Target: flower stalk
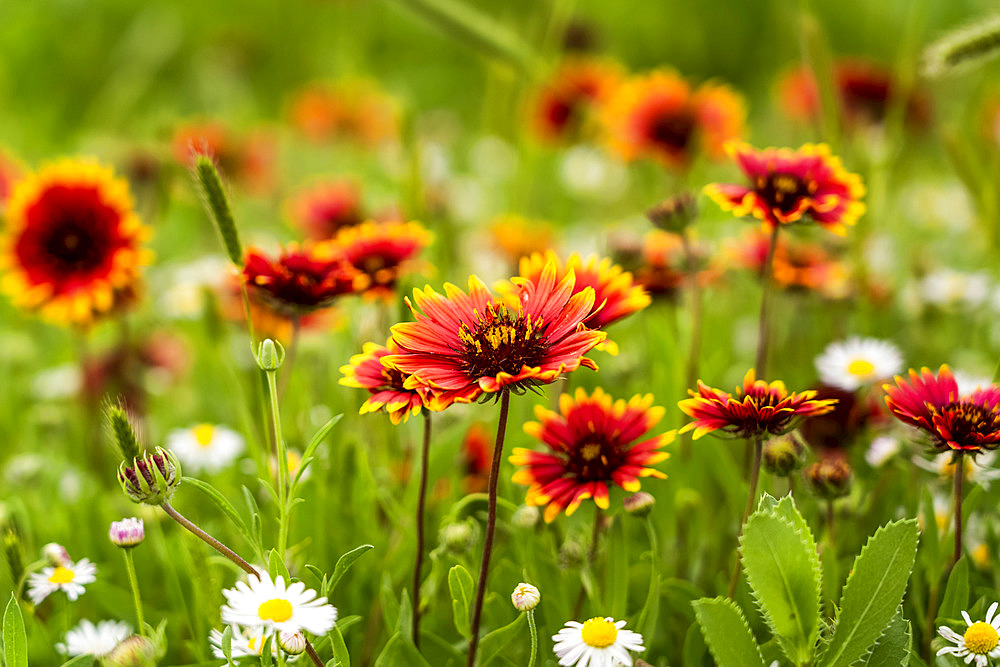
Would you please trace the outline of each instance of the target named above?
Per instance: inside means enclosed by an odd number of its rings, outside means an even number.
[[[123,553],[130,586],[133,596],[133,600],[136,612],[137,624],[139,634],[144,637],[146,636],[146,629],[139,586],[134,564],[133,554],[131,549],[123,549]]]
[[[221,542],[206,532],[181,514],[171,506],[169,502],[162,502],[161,506],[166,513],[183,527],[230,560],[248,574],[257,578],[257,572],[250,564]]]
[[[955,536],[954,548],[953,563],[957,563],[962,554],[962,508],[963,492],[964,470],[964,453],[961,449],[955,453],[955,468],[953,482],[953,497]]]
[[[416,515],[416,525],[417,539],[412,591],[413,604],[412,619],[412,636],[415,647],[419,648],[420,598],[420,587],[425,537],[424,524],[425,502],[428,477],[428,468],[429,446],[431,431],[431,417],[429,411],[424,410],[423,431],[423,437],[421,451],[420,475]]]
[[[762,438],[758,436],[754,441],[754,456],[751,469],[750,486],[747,501],[737,537],[737,546],[755,503],[762,458],[763,444]],[[733,598],[739,579],[742,565],[740,553],[737,547],[737,561],[730,583],[728,591],[728,597]]]

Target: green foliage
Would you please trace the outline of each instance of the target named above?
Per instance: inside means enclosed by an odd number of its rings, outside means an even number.
[[[751,667],[755,665],[764,666],[764,661],[747,622],[738,606],[730,600],[721,597],[713,599],[705,598],[695,601],[693,605],[698,622],[710,651],[719,667]]]
[[[887,627],[866,655],[859,662],[854,663],[855,667],[878,667],[894,665],[905,665],[910,657],[912,638],[911,625],[902,615],[902,610],[898,610]]]
[[[478,655],[478,662],[483,667],[487,667],[491,664],[498,663],[500,658],[507,647],[517,640],[523,641],[527,633],[526,627],[526,617],[525,613],[520,613],[511,623],[496,629],[483,636],[481,640]]]
[[[469,622],[469,610],[475,590],[475,585],[471,574],[461,565],[455,565],[448,572],[448,584],[451,595],[454,622],[456,630],[463,636],[468,637],[470,633]]]
[[[941,624],[946,620],[958,620],[962,611],[966,609],[969,601],[970,590],[969,583],[969,569],[968,558],[963,555],[955,564],[950,572],[944,594],[937,612],[937,624]]]
[[[27,641],[26,632],[19,604],[12,594],[4,612],[3,623],[3,638],[5,662],[7,667],[28,667]]]

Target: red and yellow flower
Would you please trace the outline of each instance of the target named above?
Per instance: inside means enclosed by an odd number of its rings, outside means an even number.
[[[835,234],[845,235],[847,226],[855,224],[866,208],[860,199],[866,192],[859,176],[846,171],[837,157],[831,155],[829,147],[823,144],[806,144],[796,151],[785,148],[768,148],[760,151],[745,143],[735,142],[727,145],[728,151],[750,182],[749,186],[719,183],[708,184],[703,191],[724,209],[739,217],[752,215],[762,221],[762,229],[768,233],[776,226],[809,219]]]
[[[509,461],[522,468],[512,477],[515,483],[528,485],[526,504],[534,506],[546,505],[544,519],[549,523],[560,513],[573,514],[584,499],[591,498],[599,508],[609,509],[609,484],[614,484],[631,493],[640,491],[640,477],[666,478],[665,474],[651,466],[668,458],[669,454],[659,449],[674,439],[674,430],[646,439],[646,434],[660,421],[666,411],[661,407],[653,407],[653,395],[636,395],[627,402],[622,399],[615,401],[598,387],[589,397],[583,389],[577,389],[574,396],[565,393],[560,397],[559,414],[536,405],[537,421],[524,424],[524,431],[545,444],[550,451],[544,452],[515,447]]]
[[[362,223],[365,219],[362,207],[360,191],[356,183],[344,180],[334,180],[317,184],[298,193],[288,204],[288,211],[293,222],[311,239],[319,241],[331,239],[342,229]]]
[[[141,224],[134,211],[127,182],[114,176],[110,169],[90,161],[66,159],[44,168],[38,173],[24,177],[16,184],[8,202],[6,231],[0,251],[0,267],[4,272],[2,288],[19,306],[38,312],[47,319],[61,323],[85,324],[134,298],[138,288],[140,268],[151,259],[151,253],[141,245],[149,238],[149,230]]]
[[[337,297],[357,292],[367,286],[367,278],[360,272],[329,243],[307,244],[289,244],[274,261],[256,249],[248,249],[242,274],[247,284],[253,294],[287,317],[295,317],[330,306]]]
[[[680,429],[681,433],[694,430],[693,438],[697,439],[709,432],[720,430],[738,437],[747,438],[761,437],[767,434],[779,435],[791,429],[800,419],[825,414],[833,409],[837,399],[816,399],[816,391],[789,392],[782,381],[768,382],[756,379],[754,369],[750,369],[744,378],[743,383],[733,394],[709,387],[699,380],[697,390],[688,390],[691,397],[678,402],[680,409],[695,420]]]
[[[17,180],[21,178],[25,171],[21,163],[0,148],[0,212],[2,212]]]
[[[494,245],[509,262],[512,267],[517,267],[521,258],[537,252],[542,254],[553,247],[554,235],[551,225],[545,220],[531,220],[515,214],[507,214],[495,218],[490,225],[489,230]]]
[[[605,61],[576,59],[563,63],[550,80],[544,84],[539,92],[533,108],[533,124],[538,135],[545,140],[558,141],[579,135],[591,114],[598,110],[607,102],[622,79],[622,70],[617,64]]]
[[[416,261],[417,255],[432,242],[433,236],[427,229],[417,222],[376,222],[370,221],[342,229],[335,237],[333,243],[339,253],[357,270],[367,277],[367,285],[363,291],[367,297],[389,299],[394,298],[396,285],[400,277],[421,268]]]
[[[656,71],[647,75],[633,77],[619,87],[606,109],[605,122],[612,147],[627,161],[651,156],[670,168],[686,168],[700,151],[713,158],[722,157],[725,143],[742,136],[745,113],[743,99],[725,85],[707,82],[694,91],[684,78],[671,71]]]
[[[385,411],[393,424],[405,423],[411,415],[419,414],[424,404],[424,396],[427,392],[425,387],[405,388],[406,376],[399,371],[382,365],[382,357],[399,352],[391,337],[385,346],[370,342],[364,344],[362,353],[351,357],[350,363],[339,368],[344,377],[339,380],[340,385],[366,389],[372,394],[361,406],[359,414],[381,411]]]
[[[224,174],[245,186],[249,191],[261,193],[269,191],[274,185],[274,172],[276,160],[276,146],[273,136],[264,131],[257,131],[241,138],[221,123],[207,121],[182,124],[175,129],[172,144],[174,156],[178,163],[187,168],[192,168],[198,155],[210,155]]]
[[[908,381],[900,376],[895,377],[895,386],[888,384],[884,385],[886,404],[894,417],[929,434],[932,446],[939,451],[966,451],[974,454],[984,449],[991,450],[1000,447],[1000,387],[995,384],[978,388],[970,394],[961,396],[955,379],[947,365],[942,365],[936,376],[929,368],[922,368],[919,374],[911,368]]]
[[[428,407],[440,411],[455,402],[469,403],[484,395],[508,389],[520,392],[539,384],[549,383],[582,365],[596,370],[596,365],[584,355],[605,339],[605,333],[588,329],[584,323],[593,310],[595,294],[591,287],[574,295],[574,276],[570,274],[557,281],[556,263],[548,263],[537,283],[520,277],[511,279],[521,292],[516,305],[493,295],[477,276],[470,276],[468,294],[452,284],[445,284],[443,296],[429,287],[415,290],[413,302],[406,299],[417,321],[397,324],[392,329],[392,337],[401,352],[383,358],[383,363],[411,376],[406,383],[409,388],[426,383],[433,391]]]
[[[368,145],[373,145],[396,138],[399,130],[399,114],[395,101],[374,83],[366,80],[351,80],[332,83],[313,83],[298,91],[291,102],[289,111],[291,123],[313,141],[324,141],[336,138],[344,138]]]

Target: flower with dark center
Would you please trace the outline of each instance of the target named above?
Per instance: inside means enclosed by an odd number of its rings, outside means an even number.
[[[364,344],[362,353],[352,356],[349,363],[341,367],[340,371],[344,376],[338,382],[342,385],[366,389],[372,394],[361,406],[359,413],[363,414],[384,410],[393,424],[405,423],[411,415],[419,414],[424,404],[423,396],[428,393],[428,388],[423,386],[409,389],[404,386],[407,376],[398,370],[384,366],[381,361],[383,357],[398,352],[398,348],[390,337],[385,347],[371,342]]]
[[[796,151],[785,148],[769,148],[759,151],[746,143],[731,142],[726,149],[749,180],[751,185],[715,183],[706,186],[704,192],[724,209],[739,217],[750,215],[761,220],[763,230],[768,233],[777,225],[789,224],[808,219],[838,235],[845,235],[846,227],[854,224],[866,208],[860,199],[866,192],[859,176],[846,171],[837,157],[831,155],[829,147],[823,144],[806,144]]]
[[[395,289],[398,281],[403,275],[414,272],[420,268],[416,260],[417,255],[432,242],[433,236],[427,229],[417,222],[369,222],[343,228],[332,241],[338,253],[357,270],[367,277],[367,287],[362,291],[366,297],[374,298],[395,299],[396,295]]]
[[[20,306],[37,311],[45,318],[62,323],[86,324],[135,297],[141,268],[152,256],[141,244],[148,238],[148,231],[136,217],[126,181],[114,177],[111,170],[90,161],[63,160],[19,181],[9,199],[6,216],[6,230],[0,251],[0,269],[4,270],[2,288]]]
[[[331,240],[341,229],[362,223],[364,219],[359,188],[354,182],[335,180],[317,184],[299,193],[289,203],[288,208],[291,219],[309,238],[316,240]]]
[[[549,523],[561,512],[572,515],[584,499],[591,498],[599,508],[609,509],[608,485],[613,484],[631,493],[640,490],[640,477],[666,478],[665,474],[651,466],[667,458],[669,454],[659,450],[674,439],[675,431],[646,438],[646,434],[659,422],[665,412],[663,408],[652,406],[653,395],[637,395],[628,401],[615,401],[599,387],[589,397],[582,388],[573,395],[563,394],[560,399],[559,414],[536,406],[537,421],[524,424],[525,432],[543,442],[550,451],[544,452],[515,447],[509,461],[520,467],[513,477],[513,482],[529,485],[525,504],[532,506],[547,506],[543,517]]]
[[[962,395],[948,365],[942,365],[936,375],[926,367],[918,373],[911,368],[908,381],[899,376],[895,377],[895,386],[889,384],[883,385],[886,395],[886,404],[894,417],[929,434],[934,450],[977,453],[983,450],[992,450],[1000,447],[1000,386],[993,384],[986,387],[977,387],[971,394]]]
[[[533,109],[533,125],[538,135],[545,140],[558,141],[578,137],[585,130],[589,116],[606,103],[619,83],[622,76],[620,67],[613,63],[595,60],[575,59],[563,63],[538,93]]]
[[[405,383],[408,389],[424,384],[432,388],[429,409],[442,410],[454,402],[469,402],[507,388],[520,392],[539,384],[549,383],[582,365],[596,369],[596,365],[584,355],[605,339],[606,334],[588,329],[584,324],[594,307],[594,290],[590,287],[574,295],[575,278],[571,273],[557,280],[557,265],[548,263],[537,283],[520,277],[511,279],[520,292],[516,304],[495,297],[477,277],[470,276],[468,294],[451,284],[446,284],[444,296],[429,288],[414,290],[413,303],[406,299],[417,321],[397,324],[392,329],[392,337],[400,352],[383,357],[383,364],[410,376]]]
[[[742,136],[745,113],[742,98],[726,86],[707,82],[695,90],[680,76],[670,71],[656,71],[644,76],[634,77],[619,87],[606,110],[605,121],[612,146],[627,161],[650,156],[670,168],[687,168],[700,151],[712,157],[722,157],[724,143]]]
[[[697,391],[689,390],[690,397],[679,402],[680,409],[695,420],[680,429],[681,433],[693,430],[695,440],[708,433],[719,430],[737,437],[746,438],[761,437],[767,434],[779,435],[788,431],[795,426],[800,419],[825,414],[833,409],[837,399],[817,400],[815,391],[789,392],[782,381],[768,382],[756,379],[754,369],[750,369],[734,395],[709,387],[699,380]]]
[[[330,243],[308,244],[301,246],[290,244],[275,261],[254,249],[248,250],[243,271],[243,276],[251,292],[279,312],[289,317],[304,314],[331,306],[337,297],[354,293],[368,284],[366,278],[346,260]]]

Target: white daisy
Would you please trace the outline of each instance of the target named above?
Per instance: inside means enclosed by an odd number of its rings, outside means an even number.
[[[949,654],[958,657],[965,657],[964,663],[970,664],[974,661],[977,667],[987,667],[989,658],[1000,658],[1000,615],[993,617],[999,603],[995,602],[989,607],[984,621],[973,622],[966,611],[961,611],[962,615],[968,626],[964,634],[960,635],[946,626],[940,626],[937,631],[945,639],[956,644],[955,646],[946,646],[937,651],[938,656]]]
[[[85,655],[89,654],[99,658],[108,654],[122,641],[132,633],[129,625],[122,622],[106,620],[99,622],[96,626],[88,620],[83,620],[74,628],[68,631],[65,637],[65,643],[59,643],[55,646],[59,652],[70,657]]]
[[[848,391],[852,391],[880,380],[888,379],[900,371],[902,366],[902,357],[897,347],[891,343],[877,339],[854,337],[830,344],[814,361],[822,383]]]
[[[317,599],[315,590],[307,589],[302,582],[295,582],[286,587],[283,577],[279,576],[272,582],[267,573],[262,573],[259,580],[251,576],[247,582],[237,581],[235,588],[222,591],[229,604],[222,607],[222,620],[229,624],[237,624],[252,630],[262,629],[265,633],[276,632],[295,632],[303,630],[315,635],[325,635],[333,626],[337,617],[337,610],[323,597]]]
[[[85,558],[75,563],[68,561],[63,565],[44,567],[40,573],[30,574],[28,585],[28,595],[34,604],[39,604],[52,593],[58,590],[63,590],[70,601],[74,601],[85,592],[84,585],[96,581],[96,566]]]
[[[194,473],[203,471],[214,474],[228,467],[244,449],[244,440],[238,433],[224,426],[202,423],[186,429],[177,429],[168,434],[166,447],[174,452],[184,465]]]
[[[594,617],[582,623],[571,621],[552,638],[555,643],[554,650],[561,667],[615,667],[620,664],[630,667],[634,662],[628,652],[644,651],[642,635],[623,628],[626,623],[624,620],[616,622],[611,618]]]
[[[231,652],[232,657],[248,657],[261,655],[264,642],[263,633],[246,633],[238,626],[232,625]],[[222,631],[214,629],[210,631],[209,638],[213,654],[216,658],[225,658],[222,648]],[[271,648],[272,655],[277,656],[277,642],[272,641]]]

